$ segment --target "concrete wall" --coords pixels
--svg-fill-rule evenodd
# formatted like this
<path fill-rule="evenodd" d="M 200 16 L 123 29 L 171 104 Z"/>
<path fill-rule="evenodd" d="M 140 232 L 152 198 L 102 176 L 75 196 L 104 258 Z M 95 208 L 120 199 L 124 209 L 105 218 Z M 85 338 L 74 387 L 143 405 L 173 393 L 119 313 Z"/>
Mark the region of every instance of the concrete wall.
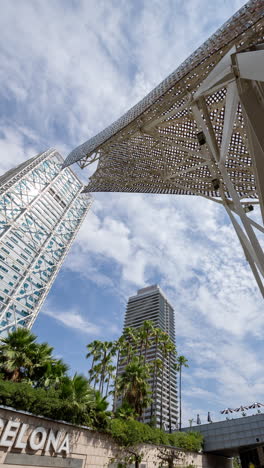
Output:
<path fill-rule="evenodd" d="M 205 441 L 205 445 L 204 447 L 205 451 L 214 451 L 226 449 L 227 450 L 238 449 L 238 447 L 242 447 L 253 446 L 257 444 L 264 444 L 264 413 L 250 416 L 226 420 L 213 423 L 196 426 L 192 428 L 184 428 L 183 431 L 197 431 L 203 434 Z"/>
<path fill-rule="evenodd" d="M 4 408 L 0 408 L 0 467 L 13 468 L 49 467 L 68 468 L 95 468 L 111 466 L 112 467 L 116 466 L 117 460 L 121 460 L 123 455 L 119 447 L 106 435 L 84 428 L 74 426 L 69 424 L 58 422 L 9 409 Z M 232 465 L 231 460 L 221 457 L 192 453 L 185 453 L 183 459 L 174 465 L 181 467 L 192 464 L 195 468 L 230 468 Z M 141 445 L 140 450 L 143 455 L 143 459 L 141 462 L 141 468 L 158 468 L 160 461 L 158 456 L 160 449 L 152 445 Z M 57 438 L 57 431 L 61 431 L 60 440 L 64 440 L 68 433 L 69 439 L 69 453 L 66 453 L 66 449 L 60 453 L 56 453 L 52 446 L 47 450 L 47 442 L 52 432 Z M 38 427 L 42 427 L 44 432 L 47 436 L 45 444 L 43 448 L 38 450 L 34 450 L 30 447 L 31 439 L 36 443 L 41 443 L 42 433 L 33 438 L 32 433 Z M 8 437 L 7 432 L 8 426 L 11 428 Z M 16 429 L 14 422 L 18 424 Z M 22 424 L 27 424 L 27 426 L 22 426 Z"/>

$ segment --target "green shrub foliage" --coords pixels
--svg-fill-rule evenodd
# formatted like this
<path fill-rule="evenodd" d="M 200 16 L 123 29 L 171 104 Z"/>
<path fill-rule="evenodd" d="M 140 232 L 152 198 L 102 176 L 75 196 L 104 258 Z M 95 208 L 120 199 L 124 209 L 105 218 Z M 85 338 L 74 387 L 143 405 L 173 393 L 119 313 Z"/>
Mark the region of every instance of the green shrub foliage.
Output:
<path fill-rule="evenodd" d="M 108 432 L 118 444 L 124 447 L 128 447 L 135 446 L 142 443 L 149 443 L 157 445 L 162 445 L 178 447 L 190 451 L 199 451 L 202 447 L 202 435 L 196 432 L 191 433 L 177 432 L 172 434 L 168 434 L 161 430 L 142 423 L 132 419 L 126 420 L 117 418 L 113 419 L 110 418 L 110 413 L 106 411 L 106 406 L 98 409 L 98 402 L 90 400 L 86 406 L 73 404 L 70 398 L 62 398 L 62 391 L 54 389 L 34 388 L 28 383 L 7 381 L 0 380 L 0 405 L 12 407 L 19 410 L 27 411 L 36 415 L 44 416 L 52 419 L 65 421 L 79 425 L 84 425 Z M 99 402 L 101 407 L 105 400 Z M 101 397 L 97 394 L 97 398 Z"/>
<path fill-rule="evenodd" d="M 18 410 L 23 410 L 34 414 L 44 416 L 53 419 L 61 420 L 82 425 L 93 425 L 93 409 L 88 407 L 86 412 L 74 405 L 72 403 L 69 399 L 62 399 L 61 396 L 60 391 L 54 389 L 34 388 L 27 383 L 16 383 L 9 381 L 0 380 L 0 404 L 6 406 L 12 407 Z"/>
<path fill-rule="evenodd" d="M 148 425 L 139 422 L 135 420 L 123 420 L 115 418 L 109 422 L 108 431 L 117 443 L 125 447 L 134 446 L 141 443 L 151 443 L 157 445 L 173 446 L 184 450 L 197 452 L 202 449 L 203 438 L 201 434 L 196 432 L 177 432 L 172 434 L 168 434 L 157 428 L 153 428 Z"/>
<path fill-rule="evenodd" d="M 102 343 L 102 369 L 100 391 L 93 389 L 90 384 L 94 376 L 91 372 L 89 381 L 83 375 L 75 374 L 72 378 L 67 374 L 68 366 L 61 360 L 56 359 L 52 354 L 53 348 L 46 343 L 38 344 L 35 337 L 30 330 L 21 328 L 11 333 L 0 341 L 0 405 L 11 407 L 56 420 L 60 420 L 79 425 L 83 425 L 106 432 L 111 435 L 121 448 L 126 448 L 130 454 L 132 453 L 137 463 L 141 455 L 131 452 L 131 448 L 143 443 L 175 447 L 190 451 L 199 451 L 202 446 L 202 436 L 198 433 L 184 433 L 180 432 L 168 434 L 159 429 L 139 422 L 136 418 L 148 404 L 148 389 L 144 386 L 148 373 L 144 359 L 147 350 L 146 339 L 142 341 L 142 354 L 140 362 L 131 357 L 129 369 L 130 373 L 119 382 L 125 400 L 122 407 L 117 411 L 114 419 L 107 409 L 108 405 L 107 397 L 112 366 L 109 360 L 113 353 L 113 344 Z M 88 346 L 89 356 L 93 355 L 96 362 L 100 342 L 93 342 L 92 346 Z M 140 377 L 142 381 L 139 387 L 130 384 L 135 376 Z M 132 396 L 137 397 L 137 406 L 129 405 Z M 133 346 L 124 352 L 128 362 L 128 353 L 132 355 Z M 149 331 L 151 323 L 145 322 L 145 329 Z M 105 393 L 104 385 L 108 386 Z M 109 376 L 105 379 L 107 371 Z M 129 330 L 131 340 L 131 330 Z"/>
<path fill-rule="evenodd" d="M 203 437 L 200 433 L 196 432 L 174 432 L 176 433 L 168 434 L 169 441 L 169 445 L 173 445 L 174 446 L 179 447 L 187 451 L 192 451 L 197 452 L 202 449 Z"/>

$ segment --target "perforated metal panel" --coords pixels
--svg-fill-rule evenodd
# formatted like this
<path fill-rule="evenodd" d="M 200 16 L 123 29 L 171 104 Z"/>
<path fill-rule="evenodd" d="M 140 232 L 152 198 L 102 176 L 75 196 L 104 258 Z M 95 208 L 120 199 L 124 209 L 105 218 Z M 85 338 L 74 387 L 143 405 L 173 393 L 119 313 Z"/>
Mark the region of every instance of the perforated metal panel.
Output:
<path fill-rule="evenodd" d="M 219 196 L 218 192 L 213 190 L 212 183 L 211 168 L 221 178 L 217 167 L 211 162 L 209 167 L 204 158 L 204 150 L 199 144 L 197 138 L 198 129 L 188 104 L 203 81 L 227 52 L 235 45 L 236 51 L 241 51 L 255 46 L 263 41 L 263 29 L 264 5 L 263 0 L 254 0 L 249 2 L 228 21 L 172 74 L 135 106 L 122 117 L 102 132 L 74 150 L 67 158 L 65 164 L 68 165 L 78 161 L 82 168 L 92 162 L 96 154 L 99 160 L 97 169 L 91 178 L 86 190 L 90 191 L 143 192 L 177 194 L 198 194 Z M 240 104 L 238 106 L 226 163 L 226 167 L 237 192 L 242 195 L 257 198 L 254 174 Z M 226 86 L 207 96 L 206 102 L 217 141 L 221 145 L 225 111 Z M 223 181 L 224 191 L 228 197 L 228 191 Z"/>

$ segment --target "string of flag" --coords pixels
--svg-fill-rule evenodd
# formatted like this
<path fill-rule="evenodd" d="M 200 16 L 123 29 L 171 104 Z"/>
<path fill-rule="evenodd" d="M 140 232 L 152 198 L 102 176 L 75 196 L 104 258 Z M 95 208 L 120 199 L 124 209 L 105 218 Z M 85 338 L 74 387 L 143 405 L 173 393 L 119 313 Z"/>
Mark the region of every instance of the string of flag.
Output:
<path fill-rule="evenodd" d="M 223 410 L 219 412 L 222 414 L 227 414 L 237 412 L 243 412 L 246 410 L 252 409 L 256 409 L 262 407 L 264 407 L 264 404 L 258 402 L 254 402 L 253 404 L 246 406 L 241 406 L 237 408 L 234 409 L 230 408 L 226 408 Z M 199 414 L 197 414 L 196 424 L 199 425 L 201 424 L 201 420 Z M 207 422 L 213 423 L 211 422 L 213 422 L 211 418 L 210 412 L 208 412 Z M 189 420 L 192 421 L 194 420 Z"/>
<path fill-rule="evenodd" d="M 223 410 L 219 412 L 222 414 L 229 414 L 229 413 L 245 411 L 246 410 L 259 408 L 264 406 L 264 404 L 256 402 L 251 405 L 245 406 L 241 406 L 237 408 L 234 409 L 230 408 L 226 408 Z"/>

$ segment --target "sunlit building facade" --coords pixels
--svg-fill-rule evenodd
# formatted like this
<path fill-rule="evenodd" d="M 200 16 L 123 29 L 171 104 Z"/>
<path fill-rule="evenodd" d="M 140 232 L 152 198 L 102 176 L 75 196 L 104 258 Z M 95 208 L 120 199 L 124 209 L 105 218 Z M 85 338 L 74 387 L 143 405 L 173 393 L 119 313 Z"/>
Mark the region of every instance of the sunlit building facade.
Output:
<path fill-rule="evenodd" d="M 162 375 L 159 375 L 156 382 L 153 382 L 153 374 L 148 383 L 152 392 L 151 397 L 153 401 L 152 406 L 146 409 L 143 414 L 142 419 L 145 423 L 153 422 L 157 427 L 161 427 L 166 430 L 173 430 L 177 429 L 178 417 L 177 380 L 175 367 L 176 359 L 176 355 L 170 355 L 164 360 L 161 349 L 156 349 L 155 343 L 147 350 L 146 361 L 150 362 L 157 358 L 165 361 L 164 365 L 163 386 L 162 383 Z M 175 343 L 175 330 L 174 311 L 160 287 L 156 284 L 148 287 L 138 290 L 137 295 L 130 297 L 127 304 L 124 326 L 124 328 L 128 327 L 137 328 L 143 325 L 144 321 L 152 321 L 154 326 L 159 328 L 168 334 L 173 343 Z M 121 358 L 118 367 L 118 374 L 120 375 L 124 367 Z"/>
<path fill-rule="evenodd" d="M 68 168 L 62 169 L 63 159 L 56 150 L 48 150 L 12 169 L 0 177 L 0 336 L 5 336 L 8 332 L 20 327 L 31 328 L 43 302 L 46 297 L 81 224 L 91 205 L 91 198 L 89 194 L 82 194 L 83 186 L 73 171 Z"/>

